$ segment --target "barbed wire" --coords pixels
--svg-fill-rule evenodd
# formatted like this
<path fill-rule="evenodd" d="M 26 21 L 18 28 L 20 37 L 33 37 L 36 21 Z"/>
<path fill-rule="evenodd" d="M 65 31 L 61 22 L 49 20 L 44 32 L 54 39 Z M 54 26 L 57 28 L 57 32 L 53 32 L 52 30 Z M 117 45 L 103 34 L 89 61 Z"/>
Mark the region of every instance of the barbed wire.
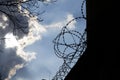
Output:
<path fill-rule="evenodd" d="M 86 7 L 85 3 L 86 5 L 86 0 L 83 0 L 81 7 L 81 11 L 82 17 L 86 19 L 86 12 L 85 14 L 86 9 L 83 9 Z M 85 10 L 85 11 L 84 12 L 84 10 Z"/>
<path fill-rule="evenodd" d="M 53 78 L 52 80 L 64 80 L 65 76 L 66 76 L 77 61 L 83 53 L 85 51 L 86 47 L 86 31 L 82 33 L 81 33 L 78 31 L 74 30 L 70 30 L 68 27 L 68 25 L 72 23 L 73 21 L 81 19 L 86 19 L 85 13 L 83 7 L 84 9 L 84 7 L 86 0 L 84 0 L 81 6 L 81 11 L 82 17 L 78 17 L 74 19 L 73 19 L 66 24 L 62 29 L 61 31 L 53 41 L 54 45 L 54 49 L 55 53 L 58 57 L 63 59 L 64 63 L 62 65 L 59 70 Z M 13 32 L 15 36 L 18 30 L 19 31 L 25 34 L 29 33 L 28 32 L 28 28 L 27 25 L 28 23 L 24 21 L 23 20 L 21 24 L 20 22 L 22 21 L 20 19 L 21 15 L 20 15 L 21 13 L 29 16 L 30 17 L 34 17 L 35 15 L 38 16 L 42 13 L 44 13 L 44 11 L 42 11 L 42 12 L 38 14 L 39 13 L 35 12 L 37 7 L 38 9 L 39 7 L 39 6 L 38 2 L 35 1 L 47 1 L 45 0 L 25 0 L 27 1 L 20 0 L 16 1 L 18 0 L 5 0 L 7 1 L 3 0 L 0 0 L 0 11 L 6 14 L 10 19 L 13 23 L 13 24 L 14 25 Z M 67 35 L 70 35 L 73 42 L 72 43 L 68 43 L 68 40 L 66 38 Z M 28 13 L 24 12 L 24 10 L 28 10 L 30 12 Z M 36 7 L 36 9 L 35 7 L 33 11 L 31 7 L 32 6 Z M 21 5 L 21 9 L 18 8 L 19 5 Z M 6 39 L 4 38 L 0 38 L 0 40 Z M 57 0 L 51 0 L 54 2 Z M 38 20 L 41 21 L 42 21 L 42 19 Z M 4 9 L 1 8 L 5 7 L 4 8 Z M 62 48 L 64 49 L 61 49 Z"/>
<path fill-rule="evenodd" d="M 86 41 L 87 41 L 86 38 L 87 33 L 85 29 L 83 33 L 80 33 L 80 32 L 76 30 L 72 30 L 67 27 L 72 23 L 72 22 L 77 20 L 84 19 L 86 20 L 86 18 L 85 14 L 83 10 L 83 6 L 85 5 L 86 0 L 84 0 L 81 6 L 81 11 L 82 17 L 78 17 L 73 19 L 66 24 L 61 30 L 61 31 L 56 37 L 53 41 L 54 45 L 54 51 L 57 56 L 58 57 L 62 59 L 63 59 L 64 63 L 63 63 L 61 67 L 60 65 L 59 72 L 58 70 L 55 76 L 54 76 L 52 80 L 64 80 L 64 79 L 75 64 L 77 61 L 81 56 L 84 52 L 87 46 Z M 68 37 L 69 36 L 71 37 Z"/>

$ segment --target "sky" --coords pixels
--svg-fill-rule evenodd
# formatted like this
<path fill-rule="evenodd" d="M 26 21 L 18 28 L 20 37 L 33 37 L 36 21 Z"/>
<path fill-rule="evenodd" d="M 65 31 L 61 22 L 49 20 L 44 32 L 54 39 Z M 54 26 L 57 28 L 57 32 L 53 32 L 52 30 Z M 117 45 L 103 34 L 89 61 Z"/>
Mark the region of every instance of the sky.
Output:
<path fill-rule="evenodd" d="M 16 70 L 16 74 L 9 80 L 40 80 L 42 79 L 51 80 L 56 73 L 59 69 L 63 62 L 63 60 L 59 58 L 54 54 L 53 43 L 54 42 L 52 42 L 57 35 L 58 34 L 59 34 L 62 27 L 66 25 L 69 21 L 76 17 L 77 17 L 81 16 L 81 12 L 80 8 L 82 3 L 82 0 L 56 0 L 58 1 L 51 4 L 46 4 L 40 3 L 40 8 L 36 11 L 41 12 L 45 11 L 44 13 L 37 17 L 41 17 L 43 20 L 43 21 L 39 23 L 39 24 L 35 22 L 31 20 L 31 26 L 33 23 L 33 25 L 37 26 L 39 25 L 40 29 L 36 28 L 38 31 L 40 36 L 39 37 L 39 39 L 37 39 L 38 37 L 34 37 L 35 40 L 31 40 L 30 43 L 32 44 L 29 44 L 23 48 L 24 52 L 26 52 L 27 56 L 28 56 L 25 60 L 29 58 L 31 59 L 25 64 L 25 65 L 21 62 L 24 62 L 23 59 L 20 59 L 19 63 L 21 63 L 21 66 L 24 65 L 22 68 L 19 68 L 19 70 Z M 70 24 L 69 29 L 78 29 L 81 32 L 83 32 L 86 26 L 86 21 L 84 20 L 79 20 L 81 21 L 76 21 Z M 8 36 L 6 31 L 6 38 L 12 37 L 13 36 L 12 34 L 8 34 Z M 22 39 L 18 42 L 22 44 Z M 6 41 L 6 43 L 9 43 L 7 40 Z M 29 57 L 28 55 L 32 56 L 33 57 Z M 10 46 L 7 46 L 8 48 L 12 46 Z M 76 26 L 80 26 L 77 28 L 76 27 Z M 15 44 L 12 47 L 17 45 Z M 12 54 L 15 56 L 17 55 Z M 1 45 L 0 48 L 2 48 Z M 85 7 L 84 10 L 85 12 Z M 34 34 L 37 35 L 38 35 L 38 34 Z M 37 32 L 36 30 L 35 32 Z M 25 40 L 24 38 L 23 40 Z"/>

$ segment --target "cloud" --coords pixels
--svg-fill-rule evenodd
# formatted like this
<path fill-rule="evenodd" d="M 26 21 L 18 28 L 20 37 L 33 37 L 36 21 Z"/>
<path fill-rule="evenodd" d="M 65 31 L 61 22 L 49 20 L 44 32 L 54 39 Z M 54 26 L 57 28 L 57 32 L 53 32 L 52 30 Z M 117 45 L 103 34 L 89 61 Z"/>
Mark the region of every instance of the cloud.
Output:
<path fill-rule="evenodd" d="M 5 38 L 5 48 L 13 48 L 18 45 L 18 43 L 16 39 L 12 33 L 7 33 L 5 36 L 6 40 Z"/>
<path fill-rule="evenodd" d="M 14 15 L 12 14 L 9 16 L 2 12 L 0 12 L 0 73 L 2 77 L 2 80 L 10 80 L 16 73 L 16 71 L 24 67 L 27 63 L 36 58 L 36 53 L 34 52 L 28 52 L 24 51 L 24 48 L 27 47 L 27 46 L 32 44 L 36 41 L 41 39 L 41 34 L 45 32 L 47 30 L 40 25 L 39 24 L 36 18 L 35 17 L 31 17 L 33 18 L 26 16 L 28 15 L 23 15 L 22 13 L 20 14 L 17 13 L 17 10 L 16 13 Z M 12 20 L 15 22 L 14 25 L 10 18 L 11 16 Z M 8 11 L 2 10 L 4 11 L 9 13 Z M 20 19 L 20 23 L 18 22 Z M 24 29 L 21 27 L 25 27 Z M 27 33 L 24 32 L 28 31 L 27 32 Z M 0 9 L 2 9 L 1 7 Z M 15 31 L 15 35 L 14 33 Z M 4 10 L 4 7 L 3 8 Z"/>
<path fill-rule="evenodd" d="M 60 29 L 66 25 L 70 20 L 74 19 L 73 15 L 72 14 L 69 14 L 65 17 L 67 18 L 62 21 L 52 23 L 49 25 L 44 25 L 45 27 L 49 29 L 49 28 L 53 28 Z M 74 20 L 68 27 L 70 29 L 71 29 L 75 28 L 75 24 L 74 26 L 75 22 Z"/>
<path fill-rule="evenodd" d="M 57 35 L 60 31 L 62 27 L 66 25 L 69 21 L 76 17 L 80 16 L 81 14 L 80 9 L 81 5 L 81 0 L 57 0 L 57 2 L 56 3 L 45 6 L 43 5 L 40 7 L 38 11 L 44 11 L 45 9 L 45 13 L 39 16 L 43 18 L 43 22 L 40 24 L 39 25 L 44 27 L 44 28 L 41 32 L 43 31 L 42 35 L 42 39 L 41 39 L 33 44 L 32 44 L 25 48 L 27 52 L 27 50 L 36 52 L 36 59 L 32 61 L 26 66 L 20 70 L 12 80 L 19 80 L 17 79 L 22 78 L 24 80 L 39 80 L 43 78 L 49 79 L 49 76 L 45 74 L 49 74 L 51 78 L 52 78 L 59 69 L 59 66 L 61 66 L 63 62 L 61 59 L 57 58 L 55 54 L 54 55 L 53 45 L 52 41 Z M 83 25 L 77 24 L 77 21 L 74 21 L 68 25 L 69 29 L 76 29 L 76 27 L 75 27 L 76 25 L 82 27 L 79 29 L 76 30 L 78 30 L 82 29 L 83 31 L 83 26 L 85 22 L 84 20 L 83 23 L 84 21 Z M 35 23 L 33 22 L 32 22 L 33 24 Z M 69 38 L 66 39 L 69 40 Z M 81 21 L 80 22 L 81 24 Z"/>
<path fill-rule="evenodd" d="M 48 74 L 49 72 L 52 79 L 52 77 L 53 77 L 59 68 L 62 64 L 62 60 L 56 57 L 53 50 L 53 45 L 52 41 L 60 31 L 62 27 L 66 25 L 70 20 L 81 15 L 79 8 L 80 9 L 81 0 L 73 1 L 75 0 L 58 0 L 56 3 L 45 6 L 42 5 L 38 11 L 39 12 L 46 11 L 44 14 L 40 15 L 44 21 L 43 22 L 39 24 L 37 20 L 35 19 L 38 17 L 30 18 L 25 15 L 17 14 L 17 16 L 21 22 L 19 23 L 23 25 L 21 26 L 28 27 L 29 25 L 29 28 L 24 29 L 24 31 L 29 33 L 25 34 L 19 29 L 15 31 L 17 36 L 15 36 L 15 38 L 17 42 L 18 45 L 11 46 L 7 48 L 5 48 L 5 46 L 3 42 L 5 42 L 5 40 L 2 41 L 0 49 L 1 53 L 0 54 L 1 55 L 0 60 L 2 59 L 1 57 L 5 58 L 5 55 L 7 59 L 9 56 L 9 59 L 5 60 L 4 58 L 3 61 L 6 61 L 5 64 L 8 65 L 8 63 L 10 64 L 9 68 L 5 68 L 7 69 L 6 74 L 5 72 L 3 75 L 7 74 L 7 72 L 8 70 L 10 72 L 14 71 L 14 72 L 18 71 L 14 77 L 10 80 L 39 80 L 43 78 L 49 79 Z M 3 29 L 1 26 L 0 30 L 0 37 L 4 37 L 7 35 L 13 35 L 12 32 L 14 31 L 10 28 L 14 28 L 11 26 L 12 27 L 8 27 L 7 26 Z M 68 25 L 69 29 L 74 29 L 76 25 L 76 23 L 78 22 L 74 21 Z M 6 24 L 13 25 L 8 19 L 6 23 Z M 11 78 L 14 75 L 10 74 L 12 75 L 8 74 L 10 75 L 6 75 L 6 77 Z M 13 20 L 17 20 L 14 18 L 15 16 L 11 15 L 13 16 Z M 22 67 L 14 67 L 18 65 Z M 5 19 L 1 18 L 3 19 L 5 23 Z M 81 29 L 83 29 L 83 24 Z M 3 67 L 3 64 L 1 60 L 2 65 Z M 80 25 L 78 24 L 78 26 L 82 26 Z M 12 37 L 11 42 L 13 39 Z M 6 53 L 3 55 L 1 54 Z M 10 56 L 6 55 L 9 54 Z M 9 63 L 10 61 L 12 64 Z M 17 26 L 20 27 L 20 25 Z M 2 9 L 1 7 L 0 9 Z M 78 30 L 80 30 L 79 28 Z M 2 70 L 4 70 L 3 68 Z M 12 76 L 10 77 L 8 76 Z M 5 51 L 7 52 L 4 52 Z M 13 59 L 15 60 L 12 60 Z M 14 62 L 15 61 L 17 62 Z"/>

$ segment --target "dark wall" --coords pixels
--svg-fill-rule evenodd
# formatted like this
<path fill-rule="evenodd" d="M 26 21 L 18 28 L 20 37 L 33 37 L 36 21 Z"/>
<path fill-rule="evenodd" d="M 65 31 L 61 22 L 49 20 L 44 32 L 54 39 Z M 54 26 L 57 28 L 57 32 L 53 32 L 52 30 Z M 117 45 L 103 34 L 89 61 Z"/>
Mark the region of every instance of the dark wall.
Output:
<path fill-rule="evenodd" d="M 119 36 L 118 32 L 120 32 L 118 28 L 118 24 L 116 19 L 118 16 L 119 15 L 115 12 L 117 8 L 117 2 L 108 0 L 108 1 L 105 2 L 105 0 L 87 0 L 87 36 L 87 47 L 86 51 L 85 51 L 83 56 L 82 56 L 74 67 L 71 71 L 67 76 L 65 79 L 66 80 L 120 80 L 119 76 L 120 74 L 120 68 L 119 63 L 120 65 L 118 58 L 119 60 L 119 52 L 118 52 L 120 48 L 119 47 Z"/>

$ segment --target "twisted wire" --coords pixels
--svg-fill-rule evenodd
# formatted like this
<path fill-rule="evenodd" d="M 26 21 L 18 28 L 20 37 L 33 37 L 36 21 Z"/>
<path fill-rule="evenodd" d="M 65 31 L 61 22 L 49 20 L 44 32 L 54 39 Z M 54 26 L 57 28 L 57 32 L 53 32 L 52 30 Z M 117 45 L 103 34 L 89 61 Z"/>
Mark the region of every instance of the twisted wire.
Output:
<path fill-rule="evenodd" d="M 56 37 L 53 41 L 54 45 L 54 51 L 57 57 L 61 58 L 61 60 L 62 58 L 64 62 L 63 63 L 61 67 L 60 65 L 60 67 L 56 74 L 53 78 L 52 80 L 64 80 L 64 79 L 75 64 L 80 57 L 81 57 L 85 50 L 87 46 L 86 43 L 87 39 L 86 41 L 86 33 L 87 33 L 85 29 L 83 33 L 82 33 L 76 30 L 72 30 L 67 27 L 74 21 L 84 19 L 86 20 L 86 18 L 85 14 L 83 10 L 83 6 L 85 5 L 86 0 L 84 0 L 81 6 L 82 9 L 81 10 L 82 17 L 78 17 L 73 19 L 66 24 L 61 30 L 61 31 Z M 70 38 L 67 38 L 69 34 Z M 73 42 L 69 42 L 69 40 L 71 41 Z"/>

